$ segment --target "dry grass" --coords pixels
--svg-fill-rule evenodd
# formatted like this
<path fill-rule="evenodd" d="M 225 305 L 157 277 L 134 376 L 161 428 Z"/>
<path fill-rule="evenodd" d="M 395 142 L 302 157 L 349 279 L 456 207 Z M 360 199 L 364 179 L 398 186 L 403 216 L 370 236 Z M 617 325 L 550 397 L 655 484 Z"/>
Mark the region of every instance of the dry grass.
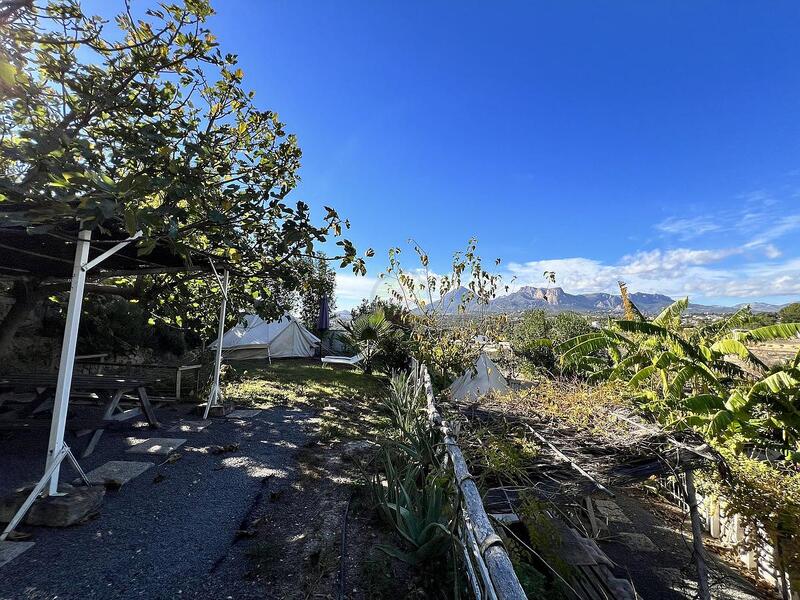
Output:
<path fill-rule="evenodd" d="M 771 366 L 783 363 L 787 361 L 793 360 L 800 349 L 800 339 L 792 340 L 777 340 L 754 344 L 750 346 L 751 351 L 760 359 L 767 364 Z"/>
<path fill-rule="evenodd" d="M 615 382 L 592 384 L 577 380 L 555 380 L 543 378 L 535 381 L 525 382 L 521 388 L 508 395 L 492 397 L 481 402 L 484 407 L 489 406 L 518 416 L 556 419 L 562 424 L 581 430 L 588 430 L 603 439 L 611 439 L 617 437 L 621 431 L 627 430 L 628 426 L 623 422 L 610 416 L 613 411 L 624 411 L 631 407 L 629 391 L 623 386 Z"/>
<path fill-rule="evenodd" d="M 383 395 L 386 387 L 385 379 L 364 374 L 359 371 L 322 365 L 318 360 L 290 359 L 286 360 L 275 360 L 272 365 L 266 365 L 256 361 L 244 361 L 232 362 L 224 381 L 224 392 L 226 397 L 234 399 L 239 403 L 250 403 L 256 405 L 283 404 L 289 403 L 306 404 L 318 407 L 326 405 L 331 399 L 356 402 Z"/>

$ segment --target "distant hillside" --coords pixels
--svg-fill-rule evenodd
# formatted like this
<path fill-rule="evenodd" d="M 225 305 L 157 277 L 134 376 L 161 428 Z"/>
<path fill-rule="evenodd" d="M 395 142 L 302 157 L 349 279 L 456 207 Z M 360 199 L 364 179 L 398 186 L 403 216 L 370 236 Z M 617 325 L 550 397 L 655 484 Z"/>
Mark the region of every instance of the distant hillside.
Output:
<path fill-rule="evenodd" d="M 559 287 L 551 288 L 532 287 L 526 286 L 515 292 L 495 299 L 491 304 L 491 311 L 496 312 L 514 312 L 538 308 L 555 311 L 562 311 L 614 313 L 622 312 L 622 300 L 620 296 L 606 293 L 574 294 L 569 294 Z M 657 294 L 634 293 L 629 296 L 641 311 L 648 313 L 656 313 L 672 303 L 673 299 L 665 295 Z"/>
<path fill-rule="evenodd" d="M 553 312 L 575 311 L 580 313 L 603 314 L 619 314 L 623 312 L 621 296 L 607 293 L 569 294 L 559 287 L 547 288 L 526 286 L 514 292 L 497 298 L 490 303 L 488 310 L 492 312 L 519 312 L 538 308 Z M 657 314 L 674 302 L 673 298 L 662 294 L 632 293 L 629 297 L 644 314 Z M 715 313 L 730 313 L 742 308 L 745 303 L 731 307 L 690 304 L 688 312 L 692 314 Z M 447 313 L 455 313 L 467 289 L 462 287 L 445 295 L 441 304 Z M 777 312 L 782 306 L 755 302 L 751 304 L 752 312 Z M 476 310 L 478 305 L 473 302 L 467 308 L 468 312 Z"/>

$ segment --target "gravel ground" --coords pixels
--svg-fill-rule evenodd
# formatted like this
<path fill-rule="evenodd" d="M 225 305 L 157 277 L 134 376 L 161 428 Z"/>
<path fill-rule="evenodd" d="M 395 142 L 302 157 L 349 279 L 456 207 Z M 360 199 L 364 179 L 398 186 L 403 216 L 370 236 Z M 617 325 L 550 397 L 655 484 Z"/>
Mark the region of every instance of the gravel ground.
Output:
<path fill-rule="evenodd" d="M 149 461 L 157 465 L 116 491 L 108 491 L 99 515 L 86 523 L 65 529 L 23 527 L 37 544 L 0 570 L 0 599 L 175 598 L 257 598 L 272 597 L 254 573 L 247 552 L 250 542 L 240 536 L 272 487 L 284 488 L 298 478 L 296 458 L 297 449 L 308 443 L 314 411 L 278 406 L 263 409 L 259 415 L 242 420 L 216 418 L 207 429 L 196 433 L 169 433 L 165 430 L 182 419 L 197 419 L 176 408 L 161 408 L 157 414 L 165 427 L 154 431 L 139 423 L 105 434 L 93 456 L 79 460 L 86 472 L 111 460 Z M 4 493 L 40 474 L 47 443 L 47 431 L 18 433 L 0 438 L 0 492 Z M 125 453 L 125 438 L 169 437 L 188 439 L 177 451 L 181 459 L 160 465 L 167 457 Z M 238 443 L 236 450 L 216 455 L 207 451 L 210 445 L 224 446 Z M 70 481 L 75 475 L 71 468 L 64 467 L 61 481 Z M 85 441 L 69 437 L 67 441 L 79 451 Z"/>

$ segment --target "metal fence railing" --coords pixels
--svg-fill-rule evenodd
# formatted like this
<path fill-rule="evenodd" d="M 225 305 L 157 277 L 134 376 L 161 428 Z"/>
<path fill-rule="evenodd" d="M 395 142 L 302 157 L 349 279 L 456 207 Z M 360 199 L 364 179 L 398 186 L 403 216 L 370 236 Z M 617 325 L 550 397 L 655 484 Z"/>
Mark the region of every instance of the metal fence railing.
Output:
<path fill-rule="evenodd" d="M 415 361 L 412 368 L 414 377 L 418 384 L 423 386 L 426 394 L 428 416 L 432 426 L 440 428 L 443 433 L 448 459 L 452 466 L 454 477 L 462 498 L 461 522 L 459 524 L 459 534 L 461 539 L 465 569 L 475 596 L 479 600 L 524 600 L 526 596 L 514 570 L 512 563 L 501 539 L 494 529 L 484 508 L 482 498 L 459 447 L 437 409 L 432 385 L 426 366 Z"/>

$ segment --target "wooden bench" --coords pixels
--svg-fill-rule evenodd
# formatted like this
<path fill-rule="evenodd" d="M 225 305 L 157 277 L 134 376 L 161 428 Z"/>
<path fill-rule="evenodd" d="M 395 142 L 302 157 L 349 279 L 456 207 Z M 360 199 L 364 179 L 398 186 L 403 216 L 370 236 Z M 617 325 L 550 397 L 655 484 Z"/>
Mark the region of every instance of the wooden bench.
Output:
<path fill-rule="evenodd" d="M 93 434 L 82 454 L 83 457 L 89 456 L 95 449 L 105 430 L 110 424 L 127 420 L 143 414 L 152 428 L 161 427 L 150 404 L 146 388 L 149 383 L 139 379 L 131 379 L 99 374 L 93 375 L 73 375 L 71 395 L 80 396 L 81 400 L 90 404 L 103 403 L 104 412 L 101 419 L 91 420 L 89 427 L 77 427 L 78 435 Z M 26 416 L 32 423 L 38 420 L 32 417 L 38 413 L 51 409 L 57 383 L 57 373 L 0 376 L 0 390 L 35 392 L 36 396 L 33 402 L 29 403 Z M 134 408 L 124 409 L 119 405 L 127 393 L 140 405 Z M 72 429 L 77 429 L 74 425 L 79 419 L 70 419 L 68 426 Z M 34 423 L 29 429 L 38 428 Z M 48 420 L 47 427 L 51 426 Z"/>

